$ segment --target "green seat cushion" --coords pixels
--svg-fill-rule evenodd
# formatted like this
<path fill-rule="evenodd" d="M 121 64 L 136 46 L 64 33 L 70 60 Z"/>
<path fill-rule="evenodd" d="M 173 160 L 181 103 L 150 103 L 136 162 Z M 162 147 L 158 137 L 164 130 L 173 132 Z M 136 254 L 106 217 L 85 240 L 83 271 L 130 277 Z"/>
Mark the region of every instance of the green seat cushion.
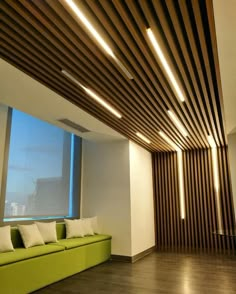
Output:
<path fill-rule="evenodd" d="M 14 252 L 12 252 L 0 253 L 0 266 L 12 263 L 19 261 L 28 259 L 48 254 L 60 251 L 62 251 L 66 249 L 61 246 L 51 245 L 39 245 L 41 246 L 36 246 L 29 248 L 16 248 Z"/>
<path fill-rule="evenodd" d="M 62 239 L 57 243 L 56 244 L 64 247 L 67 249 L 69 249 L 82 246 L 85 245 L 98 242 L 105 240 L 111 239 L 111 236 L 109 235 L 103 235 L 99 234 L 99 235 L 88 236 L 84 237 L 67 239 Z M 54 242 L 53 245 L 55 244 Z"/>

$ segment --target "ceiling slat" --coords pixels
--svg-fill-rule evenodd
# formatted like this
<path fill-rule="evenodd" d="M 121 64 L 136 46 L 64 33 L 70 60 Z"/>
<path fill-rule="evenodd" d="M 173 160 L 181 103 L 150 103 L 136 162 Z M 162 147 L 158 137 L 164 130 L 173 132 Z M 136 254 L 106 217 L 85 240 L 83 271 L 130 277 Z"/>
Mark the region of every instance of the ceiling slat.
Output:
<path fill-rule="evenodd" d="M 115 55 L 132 75 L 133 79 L 129 80 L 114 60 L 104 52 L 83 26 L 64 0 L 55 1 L 21 0 L 16 1 L 4 0 L 0 2 L 1 11 L 0 52 L 1 57 L 109 126 L 150 151 L 170 151 L 174 149 L 159 134 L 160 129 L 177 145 L 183 150 L 209 147 L 207 135 L 212 134 L 217 145 L 225 145 L 227 141 L 225 134 L 222 95 L 213 13 L 212 0 L 204 2 L 183 0 L 179 1 L 170 0 L 134 1 L 74 0 L 112 49 Z M 157 58 L 146 32 L 147 27 L 151 27 L 186 98 L 184 103 L 179 101 L 162 65 Z M 114 117 L 97 103 L 75 84 L 61 73 L 61 69 L 66 70 L 82 83 L 103 98 L 122 114 L 121 120 Z M 171 110 L 178 118 L 188 132 L 188 137 L 184 137 L 180 130 L 172 121 L 166 110 Z M 150 140 L 151 144 L 146 143 L 136 136 L 136 132 L 140 132 Z"/>
<path fill-rule="evenodd" d="M 171 20 L 175 22 L 174 29 L 178 30 L 179 44 L 181 52 L 178 52 L 177 46 L 174 37 L 173 33 L 166 17 L 167 12 L 163 8 L 163 2 L 153 1 L 153 5 L 155 9 L 155 11 L 162 26 L 163 31 L 168 42 L 175 61 L 177 64 L 186 88 L 189 97 L 194 96 L 198 97 L 200 96 L 196 81 L 189 58 L 184 40 L 181 31 L 179 27 L 178 19 L 176 13 L 174 19 Z M 186 129 L 188 125 L 192 126 L 192 131 L 197 137 L 202 136 L 205 140 L 205 136 L 201 130 L 199 130 L 198 124 L 196 120 L 192 121 L 192 119 L 189 115 L 187 122 L 186 119 L 184 123 Z M 189 110 L 192 108 L 188 105 L 191 101 L 182 105 L 182 108 L 186 106 Z M 189 79 L 192 79 L 191 84 L 192 82 L 193 87 L 191 87 Z M 173 8 L 173 5 L 170 5 L 170 1 L 166 2 Z M 185 63 L 188 63 L 186 68 Z M 183 62 L 183 57 L 184 59 L 185 62 Z"/>
<path fill-rule="evenodd" d="M 200 3 L 196 1 L 192 1 L 193 8 L 195 19 L 196 24 L 197 22 L 196 28 L 197 28 L 200 41 L 200 45 L 202 50 L 202 54 L 207 75 L 207 79 L 210 90 L 210 97 L 214 98 L 212 99 L 211 99 L 213 106 L 213 111 L 209 111 L 210 120 L 212 125 L 213 130 L 213 134 L 215 138 L 218 137 L 221 145 L 223 145 L 223 139 L 221 133 L 218 114 L 215 117 L 215 113 L 217 113 L 216 100 L 217 99 L 214 99 L 215 94 L 214 92 L 213 81 L 211 73 L 211 69 L 208 52 L 206 39 L 207 37 L 204 32 L 203 24 L 201 16 L 201 13 L 199 5 Z M 209 103 L 209 100 L 206 101 Z M 213 122 L 213 118 L 214 116 L 214 120 Z"/>

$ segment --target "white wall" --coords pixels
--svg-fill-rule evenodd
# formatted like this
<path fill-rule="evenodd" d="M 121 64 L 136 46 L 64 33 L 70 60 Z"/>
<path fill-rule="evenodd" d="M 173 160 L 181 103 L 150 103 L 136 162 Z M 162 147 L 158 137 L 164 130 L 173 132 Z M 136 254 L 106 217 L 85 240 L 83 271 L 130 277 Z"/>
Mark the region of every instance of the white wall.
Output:
<path fill-rule="evenodd" d="M 112 235 L 112 254 L 120 255 L 131 256 L 131 227 L 130 204 L 129 162 L 129 144 L 127 140 L 104 142 L 94 142 L 83 140 L 82 150 L 83 154 L 82 167 L 83 178 L 82 176 L 82 216 L 87 217 L 97 215 L 102 232 L 107 233 Z"/>
<path fill-rule="evenodd" d="M 234 202 L 235 216 L 236 217 L 236 180 L 236 133 L 228 135 L 228 141 L 229 159 L 229 163 L 231 174 L 232 186 Z"/>
<path fill-rule="evenodd" d="M 131 141 L 129 146 L 130 160 L 130 182 L 131 212 L 131 216 L 132 246 L 131 244 L 132 252 L 132 256 L 144 251 L 154 246 L 155 244 L 154 219 L 153 187 L 152 170 L 152 164 L 151 153 L 132 142 Z"/>
<path fill-rule="evenodd" d="M 128 256 L 133 256 L 155 245 L 153 194 L 151 154 L 142 148 L 127 140 L 107 142 L 93 142 L 83 140 L 82 197 L 82 216 L 87 217 L 97 215 L 103 232 L 112 235 L 112 254 Z"/>

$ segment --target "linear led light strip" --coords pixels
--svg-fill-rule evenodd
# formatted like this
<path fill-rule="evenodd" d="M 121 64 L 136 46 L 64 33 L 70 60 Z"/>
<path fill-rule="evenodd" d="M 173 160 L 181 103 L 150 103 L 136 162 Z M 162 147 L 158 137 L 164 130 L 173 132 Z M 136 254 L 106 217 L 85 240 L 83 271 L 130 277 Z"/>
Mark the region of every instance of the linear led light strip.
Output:
<path fill-rule="evenodd" d="M 83 85 L 76 79 L 70 74 L 66 71 L 62 69 L 61 71 L 62 73 L 63 74 L 75 83 L 80 87 L 89 95 L 96 101 L 100 104 L 105 108 L 108 110 L 117 117 L 120 118 L 123 116 L 116 110 L 101 98 L 95 93 L 94 92 Z"/>
<path fill-rule="evenodd" d="M 185 219 L 185 208 L 184 191 L 184 184 L 183 171 L 183 167 L 182 152 L 180 148 L 164 133 L 161 131 L 159 131 L 159 135 L 170 145 L 177 151 L 178 172 L 179 186 L 180 204 L 181 219 Z"/>
<path fill-rule="evenodd" d="M 218 165 L 217 148 L 216 144 L 212 136 L 210 135 L 207 137 L 208 141 L 208 142 L 211 148 L 212 159 L 213 171 L 214 186 L 216 194 L 216 198 L 217 212 L 219 228 L 217 229 L 221 230 L 222 228 L 222 223 L 221 208 L 219 194 L 219 176 Z"/>
<path fill-rule="evenodd" d="M 151 29 L 152 28 L 149 28 L 146 30 L 149 38 L 154 48 L 156 53 L 162 64 L 173 86 L 181 102 L 185 101 L 184 95 L 183 94 L 170 68 L 162 51 Z"/>
<path fill-rule="evenodd" d="M 73 0 L 65 0 L 66 2 L 75 13 L 79 19 L 85 26 L 94 38 L 100 45 L 105 51 L 109 56 L 111 56 L 116 63 L 126 75 L 129 79 L 133 79 L 132 75 L 130 73 L 126 68 L 117 58 L 110 47 L 109 46 L 103 39 L 93 26 L 86 17 L 76 4 L 75 4 Z"/>
<path fill-rule="evenodd" d="M 159 135 L 170 145 L 176 150 L 174 151 L 181 151 L 181 149 L 167 136 L 164 132 L 160 131 L 159 130 Z"/>
<path fill-rule="evenodd" d="M 170 117 L 177 127 L 186 138 L 188 135 L 187 131 L 186 130 L 179 120 L 174 113 L 170 110 L 168 110 L 168 113 Z"/>
<path fill-rule="evenodd" d="M 145 142 L 148 144 L 151 144 L 151 141 L 145 137 L 145 136 L 138 132 L 135 134 Z"/>

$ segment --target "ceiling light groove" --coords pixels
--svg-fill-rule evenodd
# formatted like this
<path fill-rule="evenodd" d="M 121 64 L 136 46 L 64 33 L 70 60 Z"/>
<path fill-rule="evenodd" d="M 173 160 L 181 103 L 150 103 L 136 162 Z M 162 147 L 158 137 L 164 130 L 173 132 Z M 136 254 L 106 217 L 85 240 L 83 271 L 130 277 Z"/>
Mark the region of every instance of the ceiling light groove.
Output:
<path fill-rule="evenodd" d="M 112 57 L 112 58 L 119 67 L 127 77 L 129 79 L 133 79 L 133 77 L 131 74 L 121 61 L 116 57 L 114 53 L 110 47 L 101 36 L 79 8 L 74 2 L 73 0 L 65 0 L 66 2 L 69 6 L 75 13 L 78 18 L 84 25 L 91 34 L 93 37 L 97 42 L 104 50 L 108 55 Z"/>
<path fill-rule="evenodd" d="M 141 139 L 148 144 L 151 144 L 151 141 L 145 137 L 145 136 L 138 132 L 136 132 L 136 135 Z"/>
<path fill-rule="evenodd" d="M 183 94 L 174 76 L 166 59 L 151 29 L 152 28 L 148 28 L 147 30 L 146 28 L 147 34 L 148 36 L 158 57 L 162 64 L 173 86 L 177 94 L 180 101 L 183 102 L 185 101 L 184 95 Z"/>
<path fill-rule="evenodd" d="M 176 126 L 185 137 L 189 136 L 188 135 L 188 133 L 180 121 L 174 113 L 170 110 L 168 110 L 168 113 L 170 117 L 175 124 Z"/>
<path fill-rule="evenodd" d="M 159 131 L 159 135 L 173 148 L 176 150 L 174 151 L 181 151 L 181 148 L 178 147 L 165 133 L 161 131 Z"/>
<path fill-rule="evenodd" d="M 114 115 L 120 119 L 121 117 L 122 119 L 122 115 L 115 109 L 104 100 L 100 97 L 94 92 L 88 88 L 86 87 L 82 84 L 69 73 L 63 69 L 62 68 L 61 73 L 64 75 L 79 86 L 81 88 L 91 97 L 97 102 L 109 111 Z"/>

